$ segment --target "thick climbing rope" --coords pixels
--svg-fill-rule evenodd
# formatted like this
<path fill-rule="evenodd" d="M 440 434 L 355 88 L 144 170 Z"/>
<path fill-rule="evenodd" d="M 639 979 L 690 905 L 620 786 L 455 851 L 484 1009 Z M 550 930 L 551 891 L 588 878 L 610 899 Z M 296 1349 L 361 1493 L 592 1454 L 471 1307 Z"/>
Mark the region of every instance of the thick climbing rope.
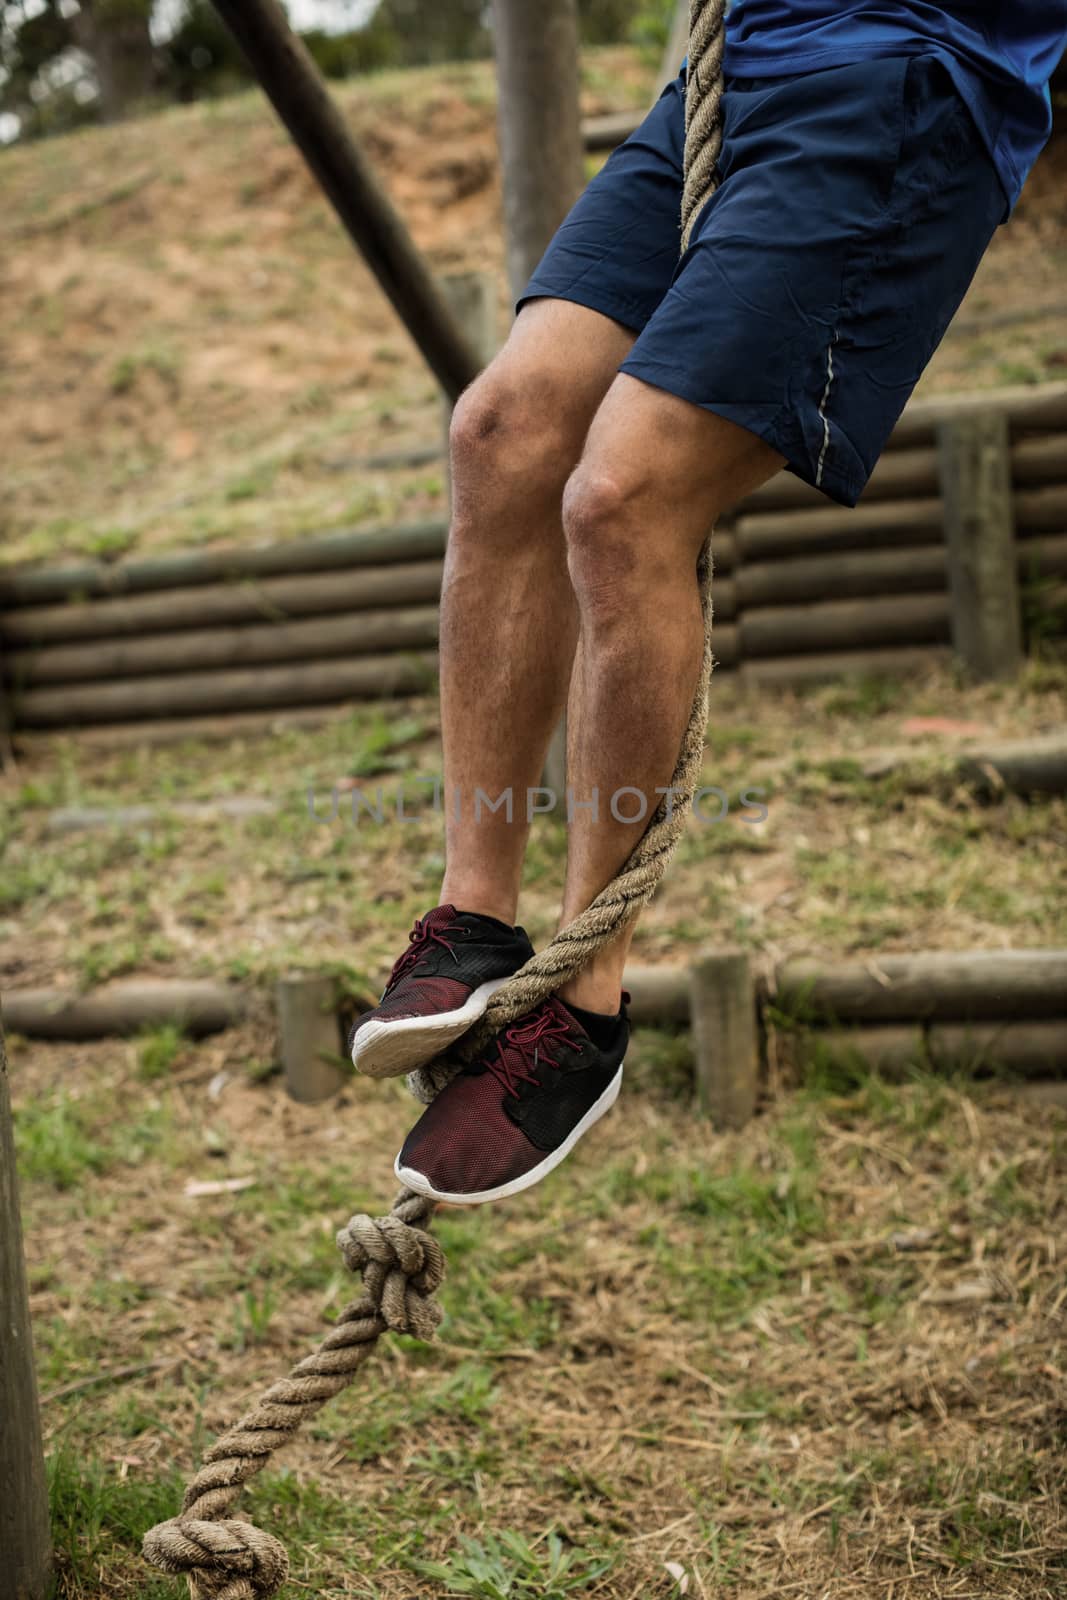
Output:
<path fill-rule="evenodd" d="M 357 1214 L 336 1237 L 347 1267 L 363 1275 L 363 1296 L 346 1306 L 318 1349 L 270 1387 L 249 1411 L 214 1443 L 186 1491 L 180 1516 L 150 1529 L 142 1546 L 146 1559 L 165 1572 L 187 1575 L 191 1600 L 266 1600 L 283 1585 L 290 1569 L 286 1550 L 274 1536 L 227 1515 L 244 1484 L 329 1400 L 346 1388 L 387 1330 L 431 1340 L 442 1314 L 434 1295 L 445 1273 L 441 1245 L 427 1229 L 435 1209 L 434 1202 L 402 1190 L 389 1213 L 377 1219 Z"/>
<path fill-rule="evenodd" d="M 682 207 L 682 250 L 687 249 L 696 219 L 718 185 L 717 166 L 723 139 L 722 106 L 726 0 L 690 0 L 690 25 L 685 110 L 684 181 Z"/>
<path fill-rule="evenodd" d="M 284 1584 L 290 1567 L 285 1549 L 275 1537 L 229 1514 L 244 1484 L 328 1401 L 347 1387 L 387 1330 L 431 1340 L 442 1315 L 434 1295 L 446 1270 L 441 1246 L 429 1230 L 436 1205 L 403 1189 L 385 1217 L 354 1216 L 336 1238 L 347 1267 L 363 1275 L 363 1294 L 345 1308 L 317 1350 L 278 1381 L 209 1450 L 186 1491 L 180 1515 L 149 1530 L 143 1541 L 144 1557 L 159 1569 L 187 1577 L 191 1600 L 269 1600 Z M 614 879 L 593 902 L 497 992 L 464 1054 L 468 1055 L 503 1025 L 530 1010 L 580 970 L 593 954 L 614 942 L 655 892 L 681 835 L 698 779 L 704 745 L 711 667 L 711 559 L 706 543 L 696 566 L 704 621 L 704 650 L 688 724 L 671 782 L 646 831 Z M 715 188 L 715 163 L 721 144 L 720 112 L 725 0 L 691 0 L 682 238 L 685 249 L 697 214 Z M 418 1097 L 429 1101 L 463 1064 L 454 1059 L 410 1075 L 408 1082 Z"/>

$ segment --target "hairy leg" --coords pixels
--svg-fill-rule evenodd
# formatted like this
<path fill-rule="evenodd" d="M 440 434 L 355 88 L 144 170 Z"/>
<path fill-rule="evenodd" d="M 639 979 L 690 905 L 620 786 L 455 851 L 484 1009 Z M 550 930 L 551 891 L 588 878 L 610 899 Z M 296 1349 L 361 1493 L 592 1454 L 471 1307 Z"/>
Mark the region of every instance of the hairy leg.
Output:
<path fill-rule="evenodd" d="M 592 419 L 633 339 L 633 334 L 601 314 L 564 301 L 544 299 L 524 307 L 503 350 L 458 402 L 451 427 L 452 515 L 441 602 L 441 683 L 447 857 L 441 902 L 514 922 L 527 834 L 526 791 L 538 784 L 549 740 L 565 704 L 577 633 L 577 611 L 567 567 L 561 520 L 562 490 L 579 456 Z M 492 812 L 486 803 L 509 789 L 513 795 L 511 821 L 504 806 Z"/>
<path fill-rule="evenodd" d="M 622 373 L 615 380 L 592 425 L 581 461 L 569 480 L 564 497 L 564 522 L 570 572 L 579 605 L 580 633 L 568 708 L 568 773 L 575 804 L 569 830 L 569 855 L 562 920 L 573 918 L 606 885 L 639 838 L 659 798 L 654 790 L 669 783 L 688 720 L 701 661 L 703 631 L 696 566 L 699 550 L 717 515 L 777 471 L 783 459 L 753 434 L 690 403 Z M 615 1012 L 632 928 L 561 991 L 564 999 L 595 1011 Z M 638 790 L 649 801 L 646 816 L 628 823 L 611 815 L 611 797 L 624 788 Z M 620 815 L 634 815 L 639 799 L 628 794 L 617 802 Z M 587 806 L 595 789 L 599 796 L 596 816 Z"/>

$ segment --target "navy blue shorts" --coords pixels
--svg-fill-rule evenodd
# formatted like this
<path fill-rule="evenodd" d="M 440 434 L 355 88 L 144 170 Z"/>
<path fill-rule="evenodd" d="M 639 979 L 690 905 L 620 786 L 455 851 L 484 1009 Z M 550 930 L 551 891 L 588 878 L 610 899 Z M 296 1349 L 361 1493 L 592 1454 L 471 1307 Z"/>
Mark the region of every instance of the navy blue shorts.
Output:
<path fill-rule="evenodd" d="M 639 129 L 608 160 L 561 226 L 519 304 L 540 296 L 589 306 L 639 335 L 620 370 L 723 416 L 757 434 L 783 455 L 793 472 L 844 505 L 854 505 L 911 391 L 945 331 L 1005 210 L 1005 193 L 976 128 L 946 69 L 931 56 L 887 57 L 791 77 L 727 79 L 720 186 L 702 212 L 685 255 L 679 260 L 685 78 L 670 84 Z"/>

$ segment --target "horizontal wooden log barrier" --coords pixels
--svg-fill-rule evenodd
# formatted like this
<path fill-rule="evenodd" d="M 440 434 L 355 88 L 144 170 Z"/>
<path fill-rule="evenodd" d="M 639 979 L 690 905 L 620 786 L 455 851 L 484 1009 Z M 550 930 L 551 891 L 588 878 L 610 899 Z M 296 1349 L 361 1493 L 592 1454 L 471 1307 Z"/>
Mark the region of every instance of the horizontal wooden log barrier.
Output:
<path fill-rule="evenodd" d="M 811 509 L 761 513 L 740 512 L 736 526 L 736 544 L 742 562 L 826 554 L 842 551 L 909 548 L 943 544 L 943 503 L 939 497 L 880 501 L 850 509 L 825 503 Z"/>
<path fill-rule="evenodd" d="M 14 653 L 8 664 L 12 678 L 23 690 L 45 684 L 75 684 L 158 673 L 200 671 L 310 659 L 315 660 L 436 647 L 438 635 L 438 606 L 360 611 L 312 617 L 300 622 L 279 622 L 151 635 L 147 637 L 52 647 Z"/>
<path fill-rule="evenodd" d="M 972 1070 L 1002 1069 L 1026 1078 L 1042 1079 L 1067 1071 L 1067 1020 L 1037 1022 L 1009 1021 L 896 1025 L 827 1030 L 808 1036 L 808 1043 L 821 1059 L 845 1067 L 859 1060 L 868 1069 L 892 1080 L 904 1076 L 912 1067 L 927 1065 L 942 1072 L 957 1068 Z"/>
<path fill-rule="evenodd" d="M 1017 486 L 1027 487 L 1037 485 L 1067 482 L 1067 432 L 1058 432 L 1019 439 L 1011 446 L 1011 463 L 1012 481 Z"/>
<path fill-rule="evenodd" d="M 943 542 L 899 550 L 842 550 L 834 555 L 808 555 L 765 562 L 745 562 L 715 590 L 715 614 L 726 620 L 741 614 L 742 639 L 749 614 L 765 605 L 791 608 L 811 602 L 873 599 L 892 609 L 897 599 L 919 594 L 947 594 L 947 552 Z M 1058 534 L 1021 542 L 1017 548 L 1017 563 L 1022 580 L 1067 577 L 1067 536 Z M 827 634 L 825 646 L 835 649 L 835 640 Z"/>
<path fill-rule="evenodd" d="M 200 715 L 194 712 L 157 719 L 136 717 L 122 722 L 67 724 L 60 721 L 42 729 L 22 728 L 16 737 L 19 750 L 51 752 L 57 740 L 69 740 L 83 748 L 118 750 L 197 742 L 235 742 L 344 720 L 350 713 L 350 703 L 343 700 L 274 707 L 262 710 Z M 861 651 L 759 659 L 739 664 L 736 657 L 736 629 L 729 623 L 716 626 L 714 637 L 718 672 L 725 680 L 754 690 L 784 691 L 841 680 L 923 673 L 951 661 L 951 650 L 937 646 Z M 410 693 L 425 692 L 421 685 Z"/>
<path fill-rule="evenodd" d="M 742 611 L 738 626 L 741 659 L 746 663 L 755 658 L 832 652 L 892 645 L 909 646 L 944 643 L 950 638 L 948 593 L 882 598 L 878 599 L 833 600 L 805 605 L 768 606 Z"/>
<path fill-rule="evenodd" d="M 823 497 L 797 479 L 781 474 L 736 507 L 738 556 L 741 562 L 798 554 L 819 554 L 841 549 L 923 545 L 942 538 L 943 505 L 936 493 L 936 482 L 931 481 L 927 493 L 916 498 L 865 499 L 854 509 L 829 506 Z M 1067 532 L 1067 483 L 1058 481 L 1014 490 L 1013 509 L 1019 533 Z"/>
<path fill-rule="evenodd" d="M 423 560 L 404 564 L 350 569 L 331 573 L 252 580 L 239 583 L 175 589 L 160 594 L 13 610 L 0 615 L 0 633 L 9 648 L 204 628 L 207 624 L 252 623 L 389 606 L 408 606 L 437 602 L 443 564 L 437 560 Z"/>
<path fill-rule="evenodd" d="M 436 668 L 436 656 L 395 654 L 200 674 L 174 675 L 28 690 L 17 700 L 20 723 L 29 728 L 60 727 L 81 724 L 258 709 L 353 699 L 386 697 L 429 691 Z"/>
<path fill-rule="evenodd" d="M 640 125 L 647 114 L 647 106 L 640 109 L 603 114 L 584 118 L 581 125 L 582 140 L 585 150 L 590 153 L 610 152 L 624 142 Z"/>
<path fill-rule="evenodd" d="M 735 604 L 745 613 L 755 607 L 782 605 L 798 606 L 810 601 L 872 597 L 891 597 L 947 590 L 946 552 L 943 543 L 906 549 L 840 551 L 836 553 L 742 564 L 733 582 Z"/>
<path fill-rule="evenodd" d="M 936 449 L 925 447 L 920 449 L 886 451 L 877 463 L 864 490 L 863 504 L 889 498 L 937 496 L 939 484 Z M 825 495 L 792 473 L 783 470 L 739 504 L 738 512 L 743 513 L 790 507 L 826 506 Z"/>
<path fill-rule="evenodd" d="M 631 1021 L 636 1025 L 688 1024 L 690 1011 L 690 986 L 688 969 L 674 965 L 659 966 L 632 964 L 625 968 L 624 984 L 631 997 L 629 1010 Z"/>
<path fill-rule="evenodd" d="M 738 626 L 734 623 L 719 621 L 717 611 L 713 620 L 712 637 L 712 644 L 714 660 L 718 668 L 733 669 L 740 663 L 740 642 Z"/>
<path fill-rule="evenodd" d="M 999 742 L 960 752 L 957 764 L 960 777 L 977 791 L 994 797 L 1003 790 L 1023 795 L 1067 793 L 1067 734 L 1058 732 L 1041 737 Z"/>
<path fill-rule="evenodd" d="M 776 975 L 776 1003 L 781 1009 L 809 1019 L 822 1018 L 835 1023 L 915 1021 L 953 1021 L 1067 1018 L 1067 950 L 1038 949 L 878 956 L 865 963 L 856 961 L 831 964 L 798 958 L 779 965 Z"/>
<path fill-rule="evenodd" d="M 980 793 L 994 797 L 1006 790 L 1023 795 L 1067 793 L 1067 733 L 1058 732 L 1043 736 L 985 744 L 960 750 L 949 760 L 953 779 L 963 781 Z M 868 760 L 864 768 L 865 776 L 875 779 L 915 771 L 917 785 L 926 788 L 929 782 L 922 756 L 911 750 L 883 752 Z"/>
<path fill-rule="evenodd" d="M 816 558 L 741 567 L 733 585 L 738 618 L 736 650 L 743 663 L 767 657 L 882 647 L 949 643 L 951 636 L 951 618 L 943 549 L 906 552 L 872 552 L 862 555 Z M 1042 590 L 1039 580 L 1067 575 L 1067 537 L 1041 539 L 1016 547 L 1020 578 L 1036 585 L 1027 601 L 1029 609 L 1054 621 L 1060 611 L 1058 590 Z"/>
<path fill-rule="evenodd" d="M 1053 578 L 1067 576 L 1067 533 L 1055 535 L 1039 535 L 1017 541 L 1016 550 L 1019 577 L 1024 582 L 1031 579 Z"/>
<path fill-rule="evenodd" d="M 842 651 L 744 660 L 737 669 L 737 677 L 742 687 L 758 691 L 776 690 L 784 692 L 838 682 L 922 674 L 946 665 L 952 660 L 952 651 L 946 646 L 931 645 L 877 650 Z"/>
<path fill-rule="evenodd" d="M 1017 490 L 1013 496 L 1013 510 L 1017 534 L 1025 535 L 1028 531 L 1043 532 L 1067 533 L 1067 483 L 1057 483 L 1038 488 Z"/>
<path fill-rule="evenodd" d="M 1067 430 L 1067 383 L 1059 382 L 1041 385 L 1020 385 L 912 399 L 895 426 L 889 442 L 891 449 L 910 449 L 933 444 L 937 429 L 942 422 L 977 412 L 993 410 L 1006 414 L 1014 438 L 1030 433 L 1036 434 Z"/>
<path fill-rule="evenodd" d="M 119 980 L 84 994 L 58 988 L 8 989 L 3 994 L 3 1013 L 7 1030 L 24 1036 L 65 1040 L 81 1040 L 133 1034 L 150 1027 L 175 1024 L 191 1037 L 216 1032 L 238 1023 L 247 1013 L 247 997 L 240 989 L 209 981 L 162 979 Z"/>
<path fill-rule="evenodd" d="M 447 526 L 443 518 L 360 530 L 340 530 L 268 544 L 223 547 L 216 550 L 178 551 L 147 557 L 134 557 L 117 562 L 88 561 L 53 567 L 15 567 L 0 570 L 0 608 L 54 604 L 65 601 L 137 594 L 253 578 L 266 578 L 433 559 L 444 556 Z"/>

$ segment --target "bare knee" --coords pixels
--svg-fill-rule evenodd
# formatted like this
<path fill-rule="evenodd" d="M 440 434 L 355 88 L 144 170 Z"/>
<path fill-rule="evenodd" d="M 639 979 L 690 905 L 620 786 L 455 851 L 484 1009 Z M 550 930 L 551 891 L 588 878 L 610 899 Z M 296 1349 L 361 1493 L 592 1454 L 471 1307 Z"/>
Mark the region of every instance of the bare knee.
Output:
<path fill-rule="evenodd" d="M 514 368 L 497 362 L 462 394 L 453 411 L 449 439 L 453 478 L 461 493 L 468 485 L 484 489 L 497 483 L 511 490 L 520 482 L 533 489 L 542 483 L 553 486 L 558 497 L 567 473 L 581 447 L 581 438 L 571 439 L 561 415 L 566 405 L 560 382 L 548 374 Z"/>
<path fill-rule="evenodd" d="M 623 618 L 631 602 L 634 589 L 644 581 L 643 544 L 635 515 L 639 498 L 633 485 L 625 482 L 620 474 L 582 464 L 570 475 L 563 497 L 563 521 L 568 568 L 584 623 L 591 626 L 608 625 Z"/>

